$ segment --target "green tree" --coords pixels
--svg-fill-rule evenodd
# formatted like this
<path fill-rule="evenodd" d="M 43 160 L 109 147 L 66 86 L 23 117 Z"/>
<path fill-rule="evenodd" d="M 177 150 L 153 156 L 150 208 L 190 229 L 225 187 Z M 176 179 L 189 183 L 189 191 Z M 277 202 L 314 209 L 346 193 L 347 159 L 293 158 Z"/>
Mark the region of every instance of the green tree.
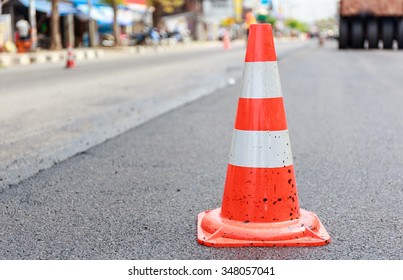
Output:
<path fill-rule="evenodd" d="M 331 18 L 318 20 L 315 23 L 318 28 L 319 31 L 324 31 L 333 30 L 337 24 L 336 21 L 337 20 L 333 17 L 329 17 Z"/>
<path fill-rule="evenodd" d="M 295 19 L 288 19 L 285 21 L 285 25 L 289 27 L 290 29 L 297 30 L 301 32 L 308 32 L 309 30 L 309 26 L 307 24 Z"/>
<path fill-rule="evenodd" d="M 276 18 L 272 16 L 268 15 L 264 15 L 260 14 L 257 17 L 257 21 L 260 23 L 268 23 L 274 26 L 276 22 Z"/>
<path fill-rule="evenodd" d="M 113 34 L 116 46 L 120 46 L 121 45 L 120 34 L 120 29 L 117 18 L 118 12 L 118 6 L 121 5 L 125 4 L 125 0 L 101 0 L 106 4 L 107 4 L 111 6 L 113 10 Z"/>
<path fill-rule="evenodd" d="M 51 33 L 50 40 L 51 38 L 50 49 L 53 50 L 59 50 L 62 48 L 60 30 L 59 26 L 60 22 L 60 17 L 58 9 L 58 4 L 59 0 L 51 0 L 51 16 L 50 27 Z"/>

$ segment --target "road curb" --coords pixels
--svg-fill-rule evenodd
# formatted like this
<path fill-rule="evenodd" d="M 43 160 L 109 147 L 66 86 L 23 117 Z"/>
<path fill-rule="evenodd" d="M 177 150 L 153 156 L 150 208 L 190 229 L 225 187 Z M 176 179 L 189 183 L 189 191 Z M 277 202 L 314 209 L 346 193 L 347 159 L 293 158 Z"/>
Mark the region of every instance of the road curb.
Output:
<path fill-rule="evenodd" d="M 44 51 L 28 53 L 16 53 L 12 54 L 6 53 L 0 53 L 0 66 L 5 67 L 9 67 L 21 65 L 41 64 L 50 63 L 56 63 L 61 62 L 66 60 L 67 54 L 67 50 L 63 50 L 59 51 Z M 105 50 L 101 49 L 90 49 L 86 50 L 80 49 L 75 49 L 74 52 L 77 60 L 89 60 L 99 58 L 105 57 Z"/>
<path fill-rule="evenodd" d="M 73 49 L 75 57 L 77 61 L 88 60 L 92 60 L 104 57 L 112 53 L 127 54 L 136 54 L 140 55 L 145 54 L 159 53 L 176 51 L 189 50 L 201 48 L 217 46 L 221 42 L 192 42 L 190 43 L 179 43 L 174 45 L 156 46 L 137 46 L 113 48 L 108 48 L 78 49 Z M 9 67 L 21 65 L 41 64 L 50 63 L 58 63 L 66 60 L 67 54 L 67 49 L 57 51 L 42 51 L 27 53 L 0 53 L 0 67 Z"/>
<path fill-rule="evenodd" d="M 221 46 L 223 42 L 215 41 L 202 41 L 204 42 L 194 41 L 196 42 L 170 44 L 166 45 L 150 46 L 125 46 L 117 48 L 99 48 L 85 49 L 79 48 L 73 49 L 76 61 L 88 60 L 92 60 L 105 57 L 111 54 L 127 54 L 140 55 L 158 53 L 183 51 L 204 48 Z M 41 64 L 50 63 L 58 63 L 66 60 L 67 54 L 67 48 L 59 51 L 42 51 L 27 53 L 0 53 L 0 67 L 9 67 L 21 65 Z M 242 40 L 236 40 L 230 43 L 233 45 L 242 45 L 246 42 Z M 277 39 L 274 41 L 288 41 L 285 39 Z"/>

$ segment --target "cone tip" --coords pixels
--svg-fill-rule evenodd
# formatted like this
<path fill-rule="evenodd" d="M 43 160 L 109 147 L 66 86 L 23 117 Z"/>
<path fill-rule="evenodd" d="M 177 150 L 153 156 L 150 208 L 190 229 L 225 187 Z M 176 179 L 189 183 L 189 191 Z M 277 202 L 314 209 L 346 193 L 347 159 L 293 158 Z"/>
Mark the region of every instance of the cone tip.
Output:
<path fill-rule="evenodd" d="M 276 61 L 276 55 L 273 37 L 272 26 L 269 24 L 252 24 L 250 28 L 246 53 L 245 62 L 257 62 L 272 61 Z"/>

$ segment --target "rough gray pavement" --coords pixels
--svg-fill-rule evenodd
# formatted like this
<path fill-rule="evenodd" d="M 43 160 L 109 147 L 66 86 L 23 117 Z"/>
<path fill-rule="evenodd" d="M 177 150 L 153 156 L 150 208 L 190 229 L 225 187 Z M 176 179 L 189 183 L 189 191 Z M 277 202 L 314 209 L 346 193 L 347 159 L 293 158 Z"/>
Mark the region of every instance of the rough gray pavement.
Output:
<path fill-rule="evenodd" d="M 196 217 L 199 212 L 220 206 L 239 89 L 239 83 L 152 120 L 124 134 L 86 151 L 3 191 L 0 197 L 0 257 L 6 259 L 402 259 L 403 211 L 401 205 L 403 198 L 403 122 L 401 74 L 403 70 L 403 53 L 395 51 L 338 51 L 335 45 L 327 43 L 325 49 L 314 45 L 286 55 L 279 63 L 301 207 L 317 214 L 332 237 L 332 242 L 328 246 L 301 248 L 208 248 L 196 243 Z"/>
<path fill-rule="evenodd" d="M 218 89 L 226 86 L 230 78 L 238 79 L 241 75 L 245 42 L 235 42 L 231 51 L 225 51 L 220 43 L 203 45 L 198 48 L 170 51 L 159 53 L 131 54 L 124 52 L 109 53 L 104 59 L 93 61 L 80 61 L 73 70 L 64 70 L 65 62 L 48 65 L 36 65 L 1 70 L 0 81 L 0 136 L 0 191 L 52 165 L 102 142 L 161 114 L 213 92 Z M 303 43 L 293 42 L 283 43 L 278 43 L 280 55 L 296 48 L 303 47 Z"/>
<path fill-rule="evenodd" d="M 72 70 L 65 70 L 63 65 L 44 65 L 28 67 L 24 69 L 8 69 L 0 79 L 2 86 L 0 97 L 0 102 L 4 108 L 0 111 L 1 133 L 4 137 L 1 142 L 0 161 L 2 165 L 0 176 L 5 184 L 14 184 L 32 175 L 37 172 L 88 148 L 100 143 L 160 114 L 198 98 L 226 85 L 230 76 L 240 77 L 242 62 L 241 58 L 242 46 L 231 52 L 226 52 L 221 48 L 206 48 L 199 50 L 139 56 L 135 55 L 116 56 L 99 61 L 77 63 L 77 67 Z M 220 59 L 222 63 L 213 63 Z"/>

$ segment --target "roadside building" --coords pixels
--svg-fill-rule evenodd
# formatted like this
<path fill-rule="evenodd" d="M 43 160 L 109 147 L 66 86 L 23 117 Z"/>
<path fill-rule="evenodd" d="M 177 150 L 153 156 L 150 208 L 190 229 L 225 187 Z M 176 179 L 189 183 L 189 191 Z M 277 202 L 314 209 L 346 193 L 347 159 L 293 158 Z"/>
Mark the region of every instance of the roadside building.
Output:
<path fill-rule="evenodd" d="M 204 0 L 203 3 L 203 20 L 206 26 L 207 38 L 209 40 L 215 40 L 219 39 L 220 35 L 220 29 L 222 22 L 229 18 L 233 18 L 235 13 L 234 7 L 233 0 Z"/>
<path fill-rule="evenodd" d="M 99 43 L 102 35 L 111 32 L 113 20 L 113 9 L 100 0 L 91 0 L 92 5 L 91 14 L 89 16 L 88 0 L 67 0 L 58 2 L 58 9 L 60 17 L 60 29 L 63 46 L 73 45 L 77 47 L 84 47 L 89 46 L 89 18 L 94 19 L 96 28 L 95 31 L 96 46 Z M 150 19 L 150 10 L 146 5 L 145 0 L 126 0 L 127 4 L 119 7 L 118 14 L 118 22 L 124 34 L 132 32 L 134 26 L 140 22 Z M 51 2 L 47 0 L 35 0 L 37 35 L 38 39 L 37 46 L 44 49 L 48 48 L 50 43 L 50 26 Z M 29 10 L 30 0 L 9 0 L 2 8 L 2 13 L 11 15 L 11 31 L 13 40 L 15 41 L 16 27 L 16 23 L 18 16 L 23 16 L 25 19 L 29 19 Z"/>

